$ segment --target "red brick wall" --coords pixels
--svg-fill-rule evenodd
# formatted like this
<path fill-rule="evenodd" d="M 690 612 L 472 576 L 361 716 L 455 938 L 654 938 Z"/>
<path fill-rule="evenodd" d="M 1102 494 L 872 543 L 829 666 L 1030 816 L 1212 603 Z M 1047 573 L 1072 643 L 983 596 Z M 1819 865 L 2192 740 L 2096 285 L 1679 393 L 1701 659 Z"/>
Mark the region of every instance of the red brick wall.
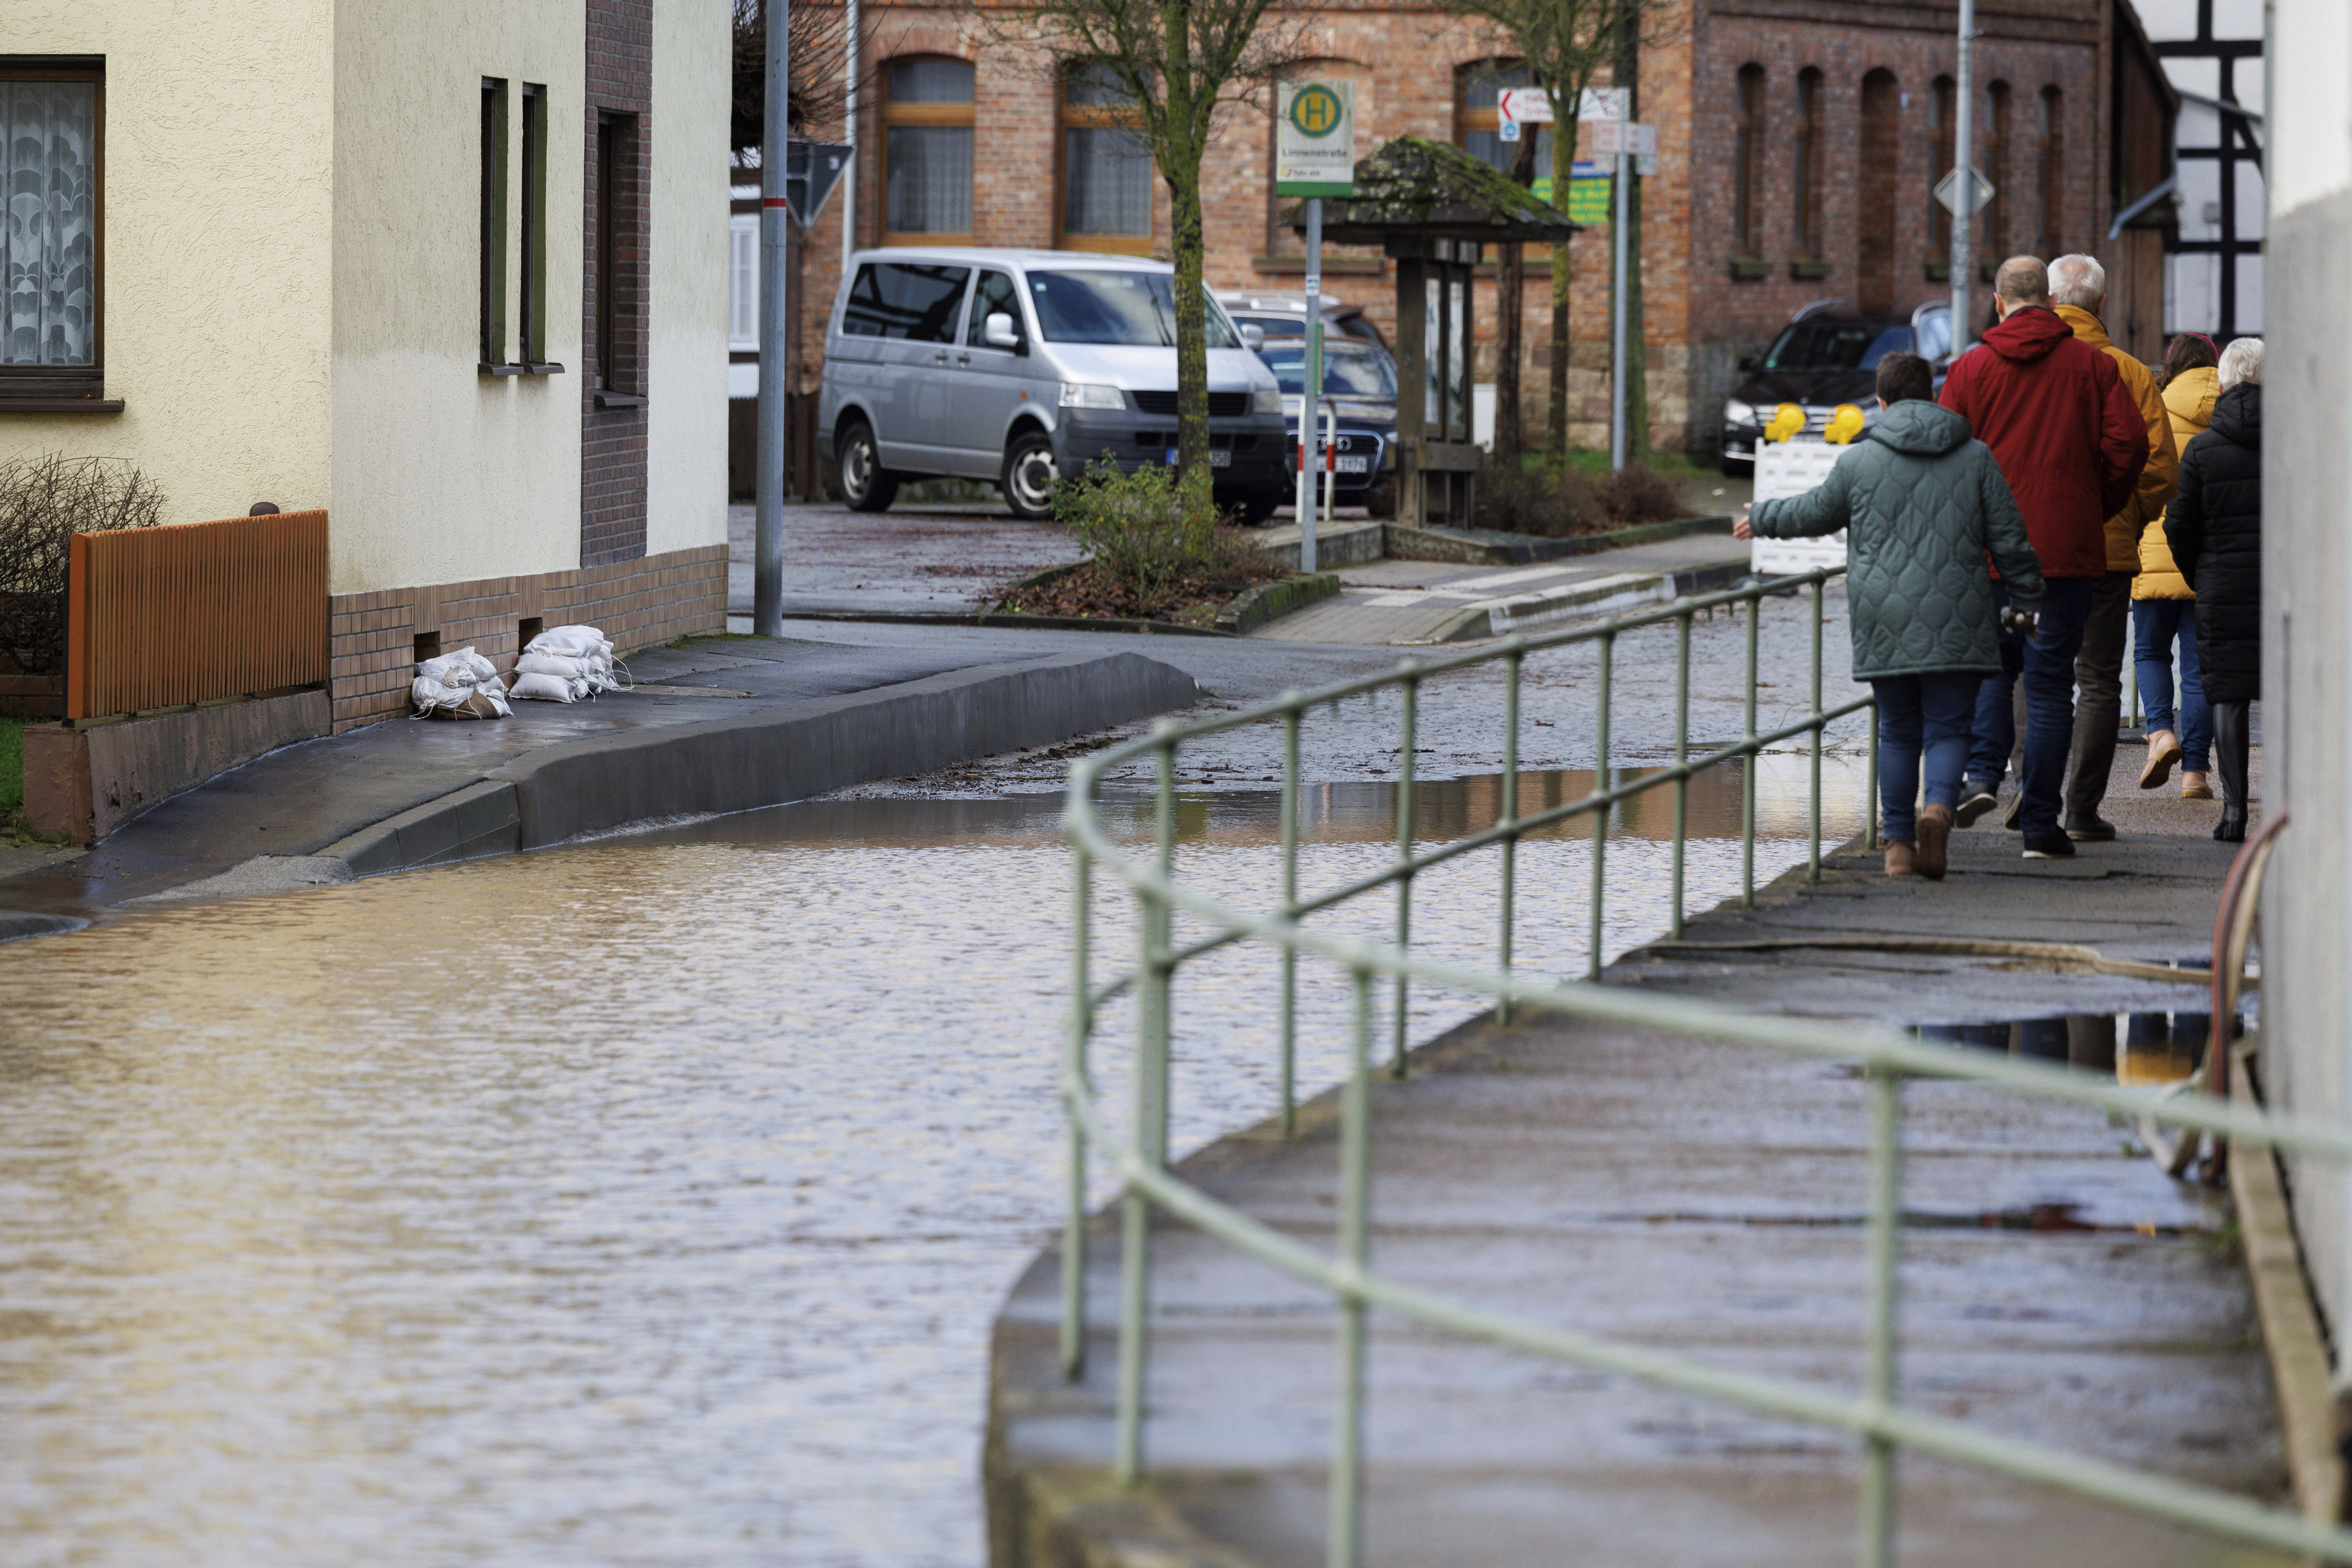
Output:
<path fill-rule="evenodd" d="M 1643 265 L 1653 442 L 1663 448 L 1711 443 L 1736 358 L 1759 349 L 1801 304 L 1855 295 L 1859 231 L 1860 81 L 1874 68 L 1895 74 L 1899 132 L 1892 163 L 1892 289 L 1900 308 L 1948 290 L 1924 270 L 1930 164 L 1927 97 L 1934 76 L 1953 69 L 1948 12 L 1898 0 L 1675 0 L 1655 14 L 1642 56 L 1642 117 L 1660 131 L 1659 172 L 1643 182 Z M 869 58 L 935 52 L 972 60 L 975 65 L 975 243 L 1040 247 L 1053 245 L 1056 128 L 1050 59 L 996 41 L 981 47 L 978 23 L 938 7 L 868 3 L 865 12 Z M 1360 154 L 1401 133 L 1454 141 L 1457 70 L 1509 50 L 1489 28 L 1432 5 L 1364 1 L 1313 18 L 1317 68 L 1357 84 Z M 2011 167 L 1987 174 L 2006 191 L 2031 189 L 2037 94 L 2045 80 L 2065 88 L 2070 148 L 2099 146 L 2094 114 L 2105 100 L 2097 58 L 2102 0 L 1980 0 L 1977 79 L 2012 84 Z M 1273 230 L 1269 124 L 1263 112 L 1240 104 L 1227 110 L 1204 174 L 1208 278 L 1214 288 L 1297 290 L 1297 237 Z M 1573 241 L 1570 438 L 1583 447 L 1606 444 L 1609 235 L 1603 226 Z M 1730 147 L 1738 69 L 1751 60 L 1765 68 L 1764 278 L 1730 277 Z M 1795 279 L 1791 176 L 1797 73 L 1808 65 L 1822 70 L 1824 278 Z M 835 205 L 808 243 L 800 306 L 805 324 L 797 385 L 816 386 L 824 323 L 838 283 L 843 205 Z M 1522 395 L 1532 432 L 1546 421 L 1550 308 L 1548 267 L 1529 258 Z M 2067 162 L 2070 245 L 2090 245 L 2101 233 L 2095 158 L 2077 152 Z M 1392 325 L 1394 272 L 1383 264 L 1378 272 L 1330 269 L 1326 289 Z M 878 160 L 863 153 L 855 206 L 859 244 L 879 243 Z M 1477 292 L 1481 379 L 1492 379 L 1495 300 L 1490 268 Z M 870 150 L 881 132 L 869 98 L 858 138 Z M 1979 124 L 1979 161 L 1990 156 L 1990 136 Z M 1164 192 L 1157 232 L 1167 241 Z"/>
<path fill-rule="evenodd" d="M 528 616 L 545 625 L 584 624 L 597 626 L 623 655 L 686 636 L 725 630 L 728 550 L 713 545 L 568 571 L 335 596 L 331 601 L 331 670 L 330 686 L 335 732 L 405 713 L 417 635 L 436 632 L 444 653 L 470 646 L 502 668 L 510 668 L 520 652 L 519 624 Z"/>
<path fill-rule="evenodd" d="M 649 255 L 651 0 L 587 0 L 583 323 L 582 563 L 590 565 L 643 557 L 646 546 L 646 414 L 644 406 Z M 612 245 L 614 278 L 601 277 L 602 136 L 616 135 L 615 210 L 635 219 Z M 600 342 L 603 294 L 616 289 L 614 343 Z M 614 405 L 598 393 L 607 389 L 640 398 L 635 405 Z"/>

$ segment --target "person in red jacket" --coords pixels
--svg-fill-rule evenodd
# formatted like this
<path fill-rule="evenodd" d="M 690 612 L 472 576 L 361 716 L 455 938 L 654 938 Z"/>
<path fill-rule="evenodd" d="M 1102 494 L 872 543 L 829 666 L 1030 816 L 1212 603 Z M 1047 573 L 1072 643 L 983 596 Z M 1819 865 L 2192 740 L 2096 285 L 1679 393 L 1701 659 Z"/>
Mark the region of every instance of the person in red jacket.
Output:
<path fill-rule="evenodd" d="M 1956 821 L 1967 826 L 1992 807 L 2015 741 L 2011 696 L 2023 676 L 2027 716 L 2020 794 L 2009 825 L 2022 828 L 2026 858 L 2071 857 L 2074 846 L 2060 825 L 2061 794 L 2074 729 L 2074 668 L 2095 589 L 2108 571 L 2105 521 L 2129 502 L 2149 454 L 2146 426 L 2112 359 L 2084 341 L 2050 307 L 2048 274 L 2040 259 L 2021 256 L 2003 262 L 1994 280 L 1999 323 L 1951 364 L 1939 402 L 1968 419 L 1974 435 L 1990 447 L 2018 503 L 2045 581 L 2046 597 L 2032 631 L 2004 634 L 2001 674 L 1986 678 L 1979 694 L 1969 768 Z"/>

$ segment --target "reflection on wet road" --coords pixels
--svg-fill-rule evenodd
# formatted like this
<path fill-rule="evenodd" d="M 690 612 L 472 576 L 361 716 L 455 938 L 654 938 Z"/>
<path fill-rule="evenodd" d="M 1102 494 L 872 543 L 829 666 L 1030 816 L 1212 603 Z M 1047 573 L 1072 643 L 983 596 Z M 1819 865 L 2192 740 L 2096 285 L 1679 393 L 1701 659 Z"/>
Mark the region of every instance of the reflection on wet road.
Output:
<path fill-rule="evenodd" d="M 237 902 L 116 912 L 86 931 L 0 946 L 0 1533 L 11 1562 L 87 1564 L 688 1563 L 972 1565 L 982 1560 L 976 1482 L 988 1319 L 1052 1220 L 1061 1147 L 1052 1078 L 1066 963 L 1066 860 L 1052 795 L 999 800 L 833 800 L 516 858 Z M 1234 949 L 1185 971 L 1176 1110 L 1183 1148 L 1265 1114 L 1274 1099 L 1272 955 Z M 1179 861 L 1192 883 L 1236 900 L 1266 900 L 1275 883 L 1272 795 L 1188 798 Z M 1588 828 L 1574 826 L 1522 851 L 1519 952 L 1531 970 L 1580 969 Z M 1310 889 L 1364 874 L 1392 856 L 1393 796 L 1376 785 L 1312 791 L 1301 882 Z M 1646 941 L 1664 925 L 1664 795 L 1614 825 L 1611 943 Z M 1419 879 L 1415 935 L 1443 955 L 1483 959 L 1494 931 L 1490 858 Z M 1803 758 L 1766 759 L 1759 876 L 1803 858 Z M 1309 966 L 1301 1000 L 1306 1086 L 1330 1082 L 1342 1058 L 1343 983 Z M 1417 811 L 1432 834 L 1484 824 L 1493 781 L 1425 786 Z M 1693 844 L 1689 901 L 1701 908 L 1737 888 L 1737 837 Z M 1858 827 L 1861 768 L 1832 759 L 1830 833 Z M 1694 788 L 1694 831 L 1737 825 L 1736 781 Z M 1470 999 L 1423 993 L 1412 1004 L 1417 1038 L 1475 1009 Z M 1108 814 L 1124 837 L 1149 833 L 1148 805 L 1124 797 Z M 1135 921 L 1105 889 L 1106 967 Z M 1530 776 L 1533 803 L 1583 794 L 1590 778 Z M 1332 930 L 1384 931 L 1385 903 L 1334 914 Z M 1115 1016 L 1103 1053 L 1112 1100 L 1125 1062 Z"/>

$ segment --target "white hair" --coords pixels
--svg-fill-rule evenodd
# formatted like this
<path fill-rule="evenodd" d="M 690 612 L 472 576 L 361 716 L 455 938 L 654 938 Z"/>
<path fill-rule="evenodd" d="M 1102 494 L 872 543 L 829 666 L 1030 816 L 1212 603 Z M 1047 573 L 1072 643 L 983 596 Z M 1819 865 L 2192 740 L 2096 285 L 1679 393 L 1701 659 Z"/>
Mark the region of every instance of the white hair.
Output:
<path fill-rule="evenodd" d="M 2219 384 L 2223 389 L 2243 383 L 2259 384 L 2262 380 L 2263 341 L 2258 338 L 2242 337 L 2233 340 L 2222 350 L 2219 362 Z"/>
<path fill-rule="evenodd" d="M 2108 285 L 2105 269 L 2097 260 L 2086 255 L 2074 254 L 2061 257 L 2049 265 L 2051 296 L 2053 303 L 2095 311 L 2103 303 Z"/>

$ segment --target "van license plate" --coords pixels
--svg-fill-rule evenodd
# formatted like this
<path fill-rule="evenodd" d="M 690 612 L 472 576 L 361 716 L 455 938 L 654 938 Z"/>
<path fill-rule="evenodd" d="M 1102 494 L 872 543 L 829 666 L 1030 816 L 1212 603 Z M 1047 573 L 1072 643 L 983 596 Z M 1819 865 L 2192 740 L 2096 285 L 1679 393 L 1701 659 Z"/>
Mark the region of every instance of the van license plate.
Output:
<path fill-rule="evenodd" d="M 1339 456 L 1334 460 L 1336 472 L 1343 474 L 1368 474 L 1370 470 L 1370 459 L 1369 456 Z"/>
<path fill-rule="evenodd" d="M 1225 468 L 1230 467 L 1232 455 L 1230 449 L 1213 449 L 1209 454 L 1210 466 L 1213 468 Z M 1180 460 L 1178 448 L 1171 447 L 1167 450 L 1166 461 L 1169 466 L 1176 466 Z"/>

